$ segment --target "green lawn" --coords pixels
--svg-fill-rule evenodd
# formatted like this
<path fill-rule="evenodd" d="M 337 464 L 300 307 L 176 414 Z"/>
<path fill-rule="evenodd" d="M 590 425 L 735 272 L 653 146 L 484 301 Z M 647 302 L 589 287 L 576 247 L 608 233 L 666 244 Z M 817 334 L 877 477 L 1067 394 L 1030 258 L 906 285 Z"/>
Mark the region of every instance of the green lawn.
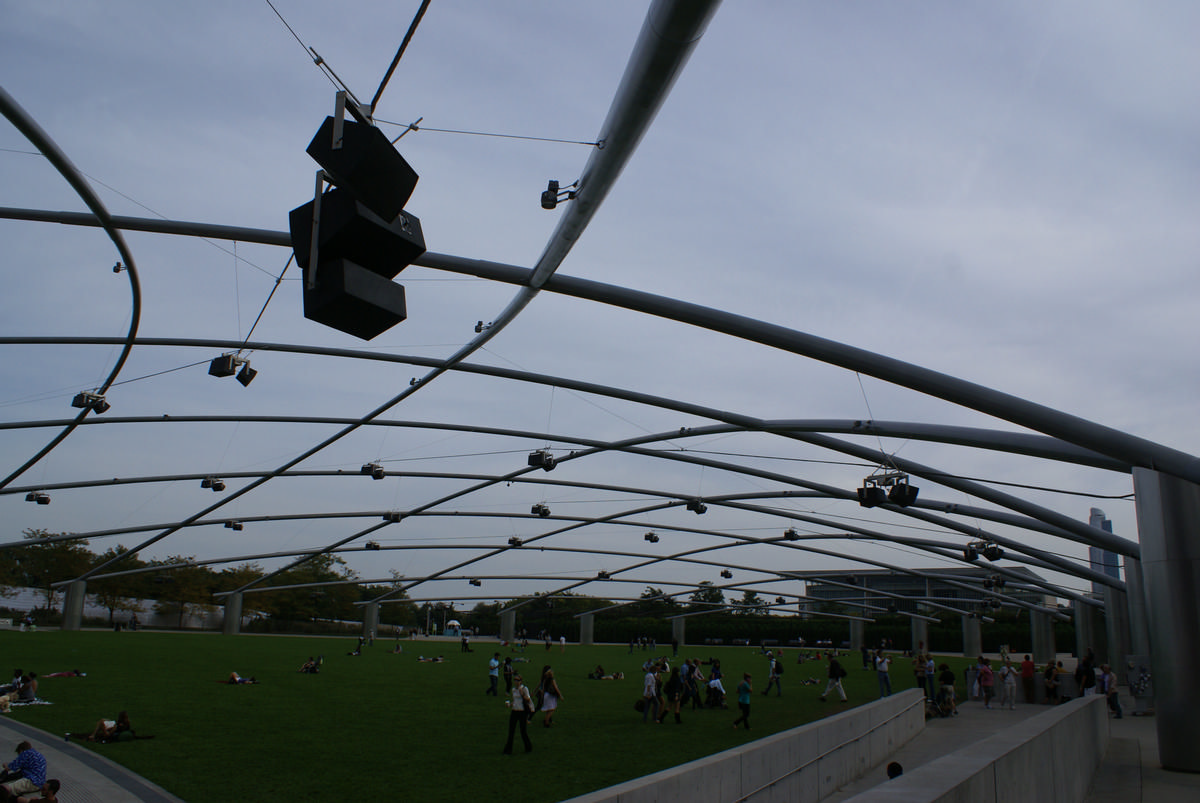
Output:
<path fill-rule="evenodd" d="M 5 679 L 14 666 L 44 674 L 79 668 L 87 678 L 45 678 L 38 695 L 54 704 L 14 708 L 8 716 L 54 733 L 88 730 L 99 720 L 127 709 L 136 730 L 155 739 L 91 747 L 192 803 L 218 803 L 231 799 L 231 789 L 241 801 L 322 798 L 335 788 L 369 799 L 395 796 L 434 801 L 491 795 L 517 789 L 526 801 L 557 801 L 669 767 L 843 710 L 848 706 L 816 699 L 825 682 L 824 663 L 797 664 L 797 650 L 785 650 L 784 697 L 754 695 L 751 733 L 731 728 L 737 709 L 684 711 L 682 724 L 644 725 L 632 706 L 641 693 L 641 662 L 651 654 L 621 646 L 567 647 L 565 653 L 530 645 L 527 664 L 517 664 L 532 688 L 544 664 L 552 664 L 565 698 L 550 730 L 540 726 L 540 713 L 530 727 L 535 752 L 501 755 L 507 723 L 503 684 L 498 698 L 486 696 L 488 659 L 498 645 L 476 640 L 469 655 L 452 642 L 403 640 L 403 654 L 391 653 L 395 641 L 381 640 L 357 657 L 347 655 L 356 641 L 342 638 L 92 631 L 23 633 L 0 631 L 0 649 L 11 664 L 0 671 Z M 681 657 L 720 657 L 731 694 L 744 671 L 753 673 L 756 690 L 765 686 L 767 662 L 754 647 L 681 647 Z M 877 698 L 876 673 L 863 670 L 857 654 L 843 659 L 851 675 L 844 681 L 853 706 Z M 894 690 L 914 686 L 906 659 L 898 659 L 892 672 Z M 591 681 L 586 676 L 598 664 L 627 675 L 624 681 Z M 326 658 L 320 675 L 302 675 L 296 670 L 310 654 Z M 259 685 L 232 686 L 219 683 L 233 671 L 259 679 Z M 444 664 L 419 663 L 418 655 L 444 654 Z M 801 685 L 810 676 L 820 685 Z"/>

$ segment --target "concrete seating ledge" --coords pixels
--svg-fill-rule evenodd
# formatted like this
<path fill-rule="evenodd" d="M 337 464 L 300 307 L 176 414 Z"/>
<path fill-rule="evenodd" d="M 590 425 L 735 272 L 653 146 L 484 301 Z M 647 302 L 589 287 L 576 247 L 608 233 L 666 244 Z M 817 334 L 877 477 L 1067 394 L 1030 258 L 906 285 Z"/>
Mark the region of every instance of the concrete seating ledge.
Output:
<path fill-rule="evenodd" d="M 1107 751 L 1110 735 L 1105 697 L 1094 695 L 1069 701 L 1013 727 L 917 768 L 849 799 L 855 803 L 995 803 L 1006 801 L 1054 800 L 1058 803 L 1072 803 L 1086 798 L 1090 784 Z"/>
<path fill-rule="evenodd" d="M 726 751 L 571 799 L 568 803 L 728 803 L 735 801 L 767 803 L 801 800 L 819 800 L 866 773 L 920 732 L 924 725 L 924 696 L 914 688 Z"/>

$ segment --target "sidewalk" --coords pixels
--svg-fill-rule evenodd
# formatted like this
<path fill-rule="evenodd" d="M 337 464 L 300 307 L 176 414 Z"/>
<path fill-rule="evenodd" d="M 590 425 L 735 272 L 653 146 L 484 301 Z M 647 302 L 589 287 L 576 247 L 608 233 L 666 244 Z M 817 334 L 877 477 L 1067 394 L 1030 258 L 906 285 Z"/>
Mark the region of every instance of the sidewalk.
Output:
<path fill-rule="evenodd" d="M 65 741 L 62 735 L 53 735 L 5 716 L 0 718 L 0 755 L 11 756 L 16 744 L 27 739 L 47 760 L 48 778 L 56 778 L 63 784 L 58 796 L 63 803 L 183 803 L 180 799 L 91 750 Z"/>
<path fill-rule="evenodd" d="M 1156 724 L 1153 716 L 1132 716 L 1128 713 L 1120 720 L 1109 718 L 1111 746 L 1103 764 L 1097 772 L 1087 798 L 1090 803 L 1193 803 L 1200 800 L 1200 774 L 1183 773 L 1164 770 L 1159 763 Z M 967 701 L 959 704 L 960 716 L 929 720 L 920 734 L 868 772 L 864 777 L 823 799 L 822 803 L 843 801 L 887 781 L 886 764 L 896 760 L 908 771 L 981 740 L 1047 711 L 1047 707 L 1037 704 L 1019 704 L 1015 710 L 985 709 L 981 702 Z"/>

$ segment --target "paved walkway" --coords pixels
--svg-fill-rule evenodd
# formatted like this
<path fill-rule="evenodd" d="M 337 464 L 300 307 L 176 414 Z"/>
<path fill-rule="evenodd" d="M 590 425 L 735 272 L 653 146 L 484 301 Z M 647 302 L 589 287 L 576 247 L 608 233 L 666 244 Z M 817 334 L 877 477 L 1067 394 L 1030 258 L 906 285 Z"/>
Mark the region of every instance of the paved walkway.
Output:
<path fill-rule="evenodd" d="M 1153 716 L 1132 716 L 1129 695 L 1122 693 L 1127 714 L 1121 720 L 1109 719 L 1111 745 L 1104 763 L 1098 771 L 1087 799 L 1090 803 L 1195 803 L 1200 800 L 1200 774 L 1165 771 L 1159 763 L 1156 724 Z M 1024 704 L 1017 706 L 1016 710 L 985 709 L 981 702 L 968 701 L 959 704 L 960 715 L 952 718 L 929 720 L 920 734 L 874 768 L 858 781 L 823 799 L 822 803 L 846 800 L 886 781 L 886 763 L 897 760 L 907 771 L 965 747 L 1049 710 L 1045 706 Z"/>
<path fill-rule="evenodd" d="M 180 799 L 90 749 L 65 741 L 62 735 L 53 735 L 4 715 L 0 720 L 0 754 L 8 758 L 19 741 L 27 740 L 47 758 L 48 777 L 57 779 L 63 784 L 58 798 L 65 803 L 183 803 Z"/>

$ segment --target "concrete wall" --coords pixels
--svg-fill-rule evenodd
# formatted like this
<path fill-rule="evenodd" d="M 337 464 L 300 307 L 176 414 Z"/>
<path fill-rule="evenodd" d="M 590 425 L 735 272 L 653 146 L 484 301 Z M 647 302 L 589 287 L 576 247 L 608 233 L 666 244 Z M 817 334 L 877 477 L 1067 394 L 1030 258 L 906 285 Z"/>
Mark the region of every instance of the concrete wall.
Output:
<path fill-rule="evenodd" d="M 1060 705 L 1007 730 L 910 771 L 898 778 L 849 799 L 855 803 L 1025 803 L 1035 800 L 1052 800 L 1056 803 L 1072 803 L 1083 801 L 1091 781 L 1107 750 L 1109 739 L 1109 725 L 1104 697 L 1090 696 Z"/>
<path fill-rule="evenodd" d="M 912 689 L 737 748 L 572 799 L 569 803 L 727 803 L 744 800 L 754 803 L 789 803 L 796 800 L 818 800 L 867 772 L 920 732 L 924 725 L 924 706 L 920 692 Z"/>

